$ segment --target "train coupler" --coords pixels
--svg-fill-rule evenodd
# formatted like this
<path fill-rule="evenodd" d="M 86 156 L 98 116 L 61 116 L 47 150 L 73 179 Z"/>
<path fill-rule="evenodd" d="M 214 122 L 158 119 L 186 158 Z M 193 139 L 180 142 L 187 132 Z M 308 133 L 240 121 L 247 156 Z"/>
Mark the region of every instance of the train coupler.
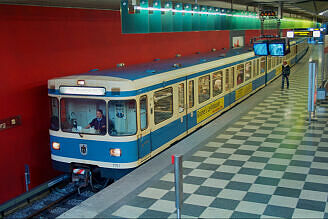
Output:
<path fill-rule="evenodd" d="M 92 173 L 90 169 L 75 168 L 72 172 L 72 182 L 76 184 L 78 187 L 78 193 L 81 194 L 81 188 L 84 188 L 90 185 L 93 191 Z"/>

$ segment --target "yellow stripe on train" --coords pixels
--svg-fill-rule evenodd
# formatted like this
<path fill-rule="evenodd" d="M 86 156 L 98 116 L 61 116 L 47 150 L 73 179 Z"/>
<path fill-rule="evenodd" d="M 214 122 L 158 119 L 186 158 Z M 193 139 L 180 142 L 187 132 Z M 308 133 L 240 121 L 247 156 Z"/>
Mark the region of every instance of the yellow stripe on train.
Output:
<path fill-rule="evenodd" d="M 197 123 L 201 122 L 202 121 L 216 113 L 224 108 L 224 97 L 221 98 L 209 104 L 198 110 L 197 111 Z"/>

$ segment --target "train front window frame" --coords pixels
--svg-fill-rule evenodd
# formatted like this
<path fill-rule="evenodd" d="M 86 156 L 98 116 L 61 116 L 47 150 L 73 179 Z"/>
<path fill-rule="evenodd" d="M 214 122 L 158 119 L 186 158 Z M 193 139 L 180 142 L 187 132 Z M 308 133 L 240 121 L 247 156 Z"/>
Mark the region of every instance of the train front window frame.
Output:
<path fill-rule="evenodd" d="M 135 135 L 137 132 L 137 111 L 136 107 L 137 107 L 135 99 L 123 99 L 125 100 L 119 99 L 121 100 L 109 100 L 108 105 L 108 132 L 110 136 L 128 136 Z"/>
<path fill-rule="evenodd" d="M 59 102 L 57 98 L 55 97 L 49 97 L 49 102 L 50 108 L 49 106 L 50 112 L 50 130 L 57 131 L 59 131 L 60 124 L 59 121 Z"/>
<path fill-rule="evenodd" d="M 107 122 L 106 117 L 107 113 L 106 104 L 105 100 L 100 99 L 72 98 L 61 98 L 60 103 L 60 115 L 61 129 L 63 132 L 74 133 L 86 134 L 97 135 L 105 135 L 107 131 Z"/>

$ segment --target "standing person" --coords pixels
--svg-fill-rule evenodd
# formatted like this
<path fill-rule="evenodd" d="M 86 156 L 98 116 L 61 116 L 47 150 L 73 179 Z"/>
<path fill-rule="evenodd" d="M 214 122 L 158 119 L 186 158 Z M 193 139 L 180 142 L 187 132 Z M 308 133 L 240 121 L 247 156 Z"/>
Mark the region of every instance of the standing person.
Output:
<path fill-rule="evenodd" d="M 284 89 L 284 82 L 286 78 L 287 85 L 287 89 L 289 89 L 289 79 L 290 71 L 290 67 L 287 63 L 286 61 L 283 62 L 282 71 L 282 84 L 281 89 Z"/>

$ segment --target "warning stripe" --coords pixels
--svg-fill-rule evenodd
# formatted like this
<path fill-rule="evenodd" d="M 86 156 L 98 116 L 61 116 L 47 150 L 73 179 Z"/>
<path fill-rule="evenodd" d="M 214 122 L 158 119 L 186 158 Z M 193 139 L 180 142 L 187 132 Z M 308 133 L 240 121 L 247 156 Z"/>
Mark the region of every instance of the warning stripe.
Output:
<path fill-rule="evenodd" d="M 85 170 L 83 169 L 73 169 L 73 173 L 76 174 L 81 174 L 79 175 L 85 174 Z"/>

